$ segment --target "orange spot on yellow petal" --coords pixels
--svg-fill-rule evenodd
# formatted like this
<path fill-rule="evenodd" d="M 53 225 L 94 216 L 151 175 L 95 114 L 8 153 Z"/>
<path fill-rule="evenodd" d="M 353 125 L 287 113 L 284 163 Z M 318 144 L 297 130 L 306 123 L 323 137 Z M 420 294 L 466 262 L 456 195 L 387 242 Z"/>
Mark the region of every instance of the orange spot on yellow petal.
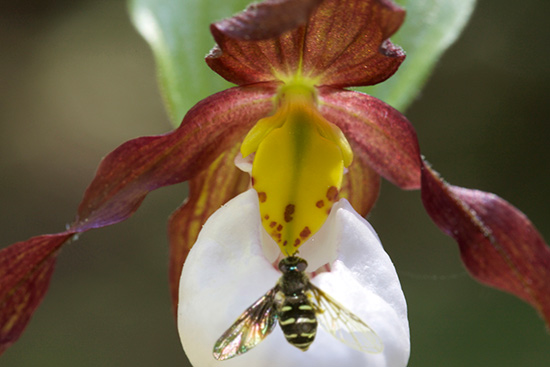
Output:
<path fill-rule="evenodd" d="M 287 223 L 288 222 L 292 221 L 293 217 L 291 216 L 293 215 L 295 210 L 295 206 L 292 204 L 288 204 L 285 208 L 284 215 L 284 219 Z"/>
<path fill-rule="evenodd" d="M 275 231 L 274 230 L 271 234 L 271 237 L 275 239 L 277 243 L 280 243 L 282 240 L 282 235 L 279 231 L 279 233 Z"/>
<path fill-rule="evenodd" d="M 307 237 L 311 235 L 311 230 L 306 226 L 299 234 L 302 239 L 306 239 Z"/>
<path fill-rule="evenodd" d="M 334 186 L 330 186 L 326 194 L 327 199 L 332 202 L 336 201 L 336 200 L 338 196 L 338 188 Z"/>
<path fill-rule="evenodd" d="M 265 202 L 267 198 L 267 194 L 264 192 L 258 192 L 258 197 L 260 202 L 263 203 Z"/>

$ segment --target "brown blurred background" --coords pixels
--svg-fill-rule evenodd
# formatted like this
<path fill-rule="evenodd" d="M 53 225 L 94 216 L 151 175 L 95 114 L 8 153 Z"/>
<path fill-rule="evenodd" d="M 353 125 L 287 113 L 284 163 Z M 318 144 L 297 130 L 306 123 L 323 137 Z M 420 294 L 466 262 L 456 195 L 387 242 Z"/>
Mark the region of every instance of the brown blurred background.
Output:
<path fill-rule="evenodd" d="M 101 158 L 124 141 L 137 136 L 162 133 L 171 129 L 156 85 L 154 63 L 147 45 L 131 26 L 124 1 L 120 0 L 0 1 L 0 247 L 40 234 L 61 231 L 73 218 L 76 207 Z M 494 192 L 526 212 L 545 238 L 550 240 L 550 182 L 549 161 L 550 72 L 548 51 L 550 3 L 545 0 L 505 1 L 481 0 L 468 28 L 456 45 L 445 55 L 425 89 L 407 113 L 417 130 L 423 154 L 446 179 L 454 184 Z M 20 340 L 0 358 L 0 367 L 53 366 L 187 366 L 171 313 L 167 279 L 166 219 L 185 197 L 185 184 L 153 192 L 133 218 L 113 227 L 87 233 L 79 241 L 63 248 L 49 292 Z M 550 365 L 550 337 L 534 309 L 516 298 L 478 284 L 467 275 L 460 262 L 456 245 L 433 225 L 422 208 L 418 192 L 403 192 L 384 182 L 381 198 L 370 218 L 395 263 L 408 301 L 412 343 L 411 367 L 511 366 L 534 367 Z"/>

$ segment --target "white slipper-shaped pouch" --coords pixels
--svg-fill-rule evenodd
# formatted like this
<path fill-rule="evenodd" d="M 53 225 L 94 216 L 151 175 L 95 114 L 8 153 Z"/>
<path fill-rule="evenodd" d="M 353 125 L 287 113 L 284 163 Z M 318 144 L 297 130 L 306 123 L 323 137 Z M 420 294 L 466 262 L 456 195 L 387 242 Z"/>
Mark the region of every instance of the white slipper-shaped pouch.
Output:
<path fill-rule="evenodd" d="M 279 326 L 253 348 L 228 360 L 218 361 L 213 357 L 213 347 L 220 337 L 246 309 L 275 286 L 281 275 L 276 266 L 280 253 L 277 246 L 265 232 L 260 223 L 257 193 L 252 189 L 233 199 L 213 214 L 205 224 L 183 267 L 180 283 L 178 315 L 178 328 L 183 347 L 192 365 L 198 367 L 222 366 L 227 367 L 300 367 L 306 366 L 325 367 L 343 366 L 388 367 L 405 367 L 410 356 L 410 342 L 406 303 L 394 266 L 370 224 L 353 210 L 350 204 L 344 199 L 335 204 L 325 224 L 313 237 L 300 248 L 299 256 L 308 262 L 307 272 L 313 272 L 312 283 L 367 324 L 383 344 L 378 353 L 368 353 L 357 351 L 334 337 L 322 327 L 318 328 L 316 337 L 310 348 L 304 352 L 288 343 Z"/>

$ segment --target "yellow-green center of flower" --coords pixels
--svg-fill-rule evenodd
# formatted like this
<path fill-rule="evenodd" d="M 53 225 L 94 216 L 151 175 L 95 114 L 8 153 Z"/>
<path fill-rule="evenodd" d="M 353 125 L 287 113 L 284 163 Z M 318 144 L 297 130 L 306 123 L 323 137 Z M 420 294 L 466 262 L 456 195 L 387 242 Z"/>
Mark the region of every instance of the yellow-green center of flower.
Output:
<path fill-rule="evenodd" d="M 244 157 L 255 152 L 252 169 L 252 184 L 258 194 L 263 227 L 278 244 L 284 255 L 291 255 L 297 252 L 298 248 L 323 225 L 333 204 L 337 199 L 342 182 L 344 169 L 351 163 L 353 156 L 349 143 L 339 128 L 325 119 L 317 109 L 315 91 L 314 87 L 303 83 L 291 83 L 281 87 L 276 97 L 278 107 L 274 115 L 260 120 L 251 130 L 242 143 L 241 152 Z"/>

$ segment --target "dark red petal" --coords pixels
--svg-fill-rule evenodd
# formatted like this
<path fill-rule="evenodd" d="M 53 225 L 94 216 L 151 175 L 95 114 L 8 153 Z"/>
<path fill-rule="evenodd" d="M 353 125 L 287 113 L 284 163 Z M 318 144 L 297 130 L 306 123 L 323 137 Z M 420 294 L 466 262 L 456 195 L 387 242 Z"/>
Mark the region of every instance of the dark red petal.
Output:
<path fill-rule="evenodd" d="M 14 244 L 0 251 L 0 354 L 19 338 L 34 312 L 42 300 L 47 290 L 51 276 L 53 272 L 58 249 L 71 237 L 73 233 L 63 233 L 55 235 L 45 235 L 32 238 L 28 240 Z"/>
<path fill-rule="evenodd" d="M 212 24 L 211 30 L 217 45 L 206 58 L 208 65 L 216 72 L 229 81 L 240 85 L 257 82 L 271 81 L 283 76 L 295 75 L 301 67 L 302 75 L 319 78 L 319 84 L 339 87 L 369 85 L 376 84 L 390 77 L 398 68 L 405 56 L 402 50 L 387 40 L 402 24 L 404 17 L 404 11 L 388 0 L 324 0 L 312 14 L 308 23 L 274 38 L 260 41 L 244 41 L 246 28 L 239 30 L 239 39 L 235 38 L 230 24 L 240 22 L 239 18 L 246 18 L 248 22 L 256 22 L 255 17 L 261 17 L 260 13 L 246 12 L 233 18 Z M 292 1 L 279 3 L 278 9 L 289 6 Z M 254 32 L 249 30 L 252 38 Z"/>
<path fill-rule="evenodd" d="M 302 46 L 302 33 L 292 32 L 276 38 L 260 41 L 246 41 L 234 39 L 226 36 L 217 28 L 217 24 L 213 24 L 210 29 L 217 44 L 210 52 L 205 59 L 210 68 L 227 80 L 238 85 L 242 85 L 261 82 L 277 81 L 276 72 L 285 75 L 293 75 L 297 72 Z"/>
<path fill-rule="evenodd" d="M 405 58 L 405 54 L 401 48 L 392 44 L 388 39 L 402 24 L 406 13 L 391 1 L 377 0 L 341 0 L 339 1 L 326 1 L 320 5 L 307 26 L 304 49 L 303 66 L 304 74 L 321 77 L 319 84 L 340 87 L 373 85 L 381 82 L 393 75 Z"/>
<path fill-rule="evenodd" d="M 511 293 L 525 300 L 538 310 L 549 326 L 550 324 L 550 249 L 534 226 L 523 213 L 499 197 L 490 193 L 453 186 L 446 183 L 425 163 L 422 172 L 422 199 L 427 212 L 442 231 L 456 240 L 459 245 L 463 262 L 469 271 L 477 280 L 491 286 Z"/>
<path fill-rule="evenodd" d="M 170 244 L 170 268 L 169 272 L 170 286 L 174 312 L 177 311 L 179 288 L 179 283 L 182 266 L 202 227 L 211 214 L 232 198 L 244 191 L 248 188 L 250 179 L 248 174 L 237 169 L 234 163 L 234 159 L 240 147 L 240 142 L 231 149 L 225 152 L 212 163 L 209 168 L 192 179 L 189 183 L 190 193 L 188 198 L 181 207 L 176 210 L 170 218 L 168 229 Z"/>
<path fill-rule="evenodd" d="M 404 189 L 418 189 L 420 185 L 420 170 L 421 164 L 419 147 L 415 131 L 411 124 L 401 113 L 385 103 L 371 96 L 359 92 L 339 90 L 326 87 L 319 88 L 320 108 L 321 112 L 325 118 L 340 128 L 352 146 L 355 155 L 360 156 L 376 171 L 391 182 Z"/>
<path fill-rule="evenodd" d="M 78 232 L 116 223 L 125 219 L 135 212 L 147 194 L 157 188 L 185 181 L 196 175 L 224 151 L 232 146 L 239 139 L 261 118 L 266 116 L 273 108 L 271 99 L 275 92 L 276 86 L 272 84 L 260 84 L 251 86 L 228 89 L 207 98 L 200 102 L 189 111 L 179 128 L 165 135 L 138 138 L 125 143 L 104 158 L 99 167 L 95 178 L 87 189 L 78 211 L 78 220 L 71 228 Z"/>
<path fill-rule="evenodd" d="M 366 216 L 370 211 L 374 205 L 378 197 L 380 189 L 380 177 L 369 165 L 362 155 L 356 154 L 352 163 L 348 168 L 348 173 L 344 175 L 342 186 L 339 196 L 348 200 L 356 211 L 362 216 Z"/>
<path fill-rule="evenodd" d="M 255 3 L 251 5 L 244 11 L 231 18 L 226 19 L 216 23 L 216 28 L 229 37 L 247 40 L 262 40 L 278 36 L 287 31 L 298 27 L 306 22 L 312 11 L 324 0 L 267 0 L 260 3 Z"/>
<path fill-rule="evenodd" d="M 104 158 L 79 207 L 77 218 L 68 231 L 53 235 L 40 236 L 10 246 L 0 251 L 0 333 L 0 350 L 5 349 L 18 338 L 45 293 L 53 268 L 57 251 L 72 235 L 119 222 L 132 215 L 149 192 L 160 187 L 188 180 L 210 165 L 224 150 L 230 149 L 243 137 L 253 124 L 272 110 L 272 98 L 277 86 L 264 84 L 230 89 L 216 94 L 200 102 L 190 110 L 177 130 L 164 135 L 138 138 L 125 143 Z"/>

